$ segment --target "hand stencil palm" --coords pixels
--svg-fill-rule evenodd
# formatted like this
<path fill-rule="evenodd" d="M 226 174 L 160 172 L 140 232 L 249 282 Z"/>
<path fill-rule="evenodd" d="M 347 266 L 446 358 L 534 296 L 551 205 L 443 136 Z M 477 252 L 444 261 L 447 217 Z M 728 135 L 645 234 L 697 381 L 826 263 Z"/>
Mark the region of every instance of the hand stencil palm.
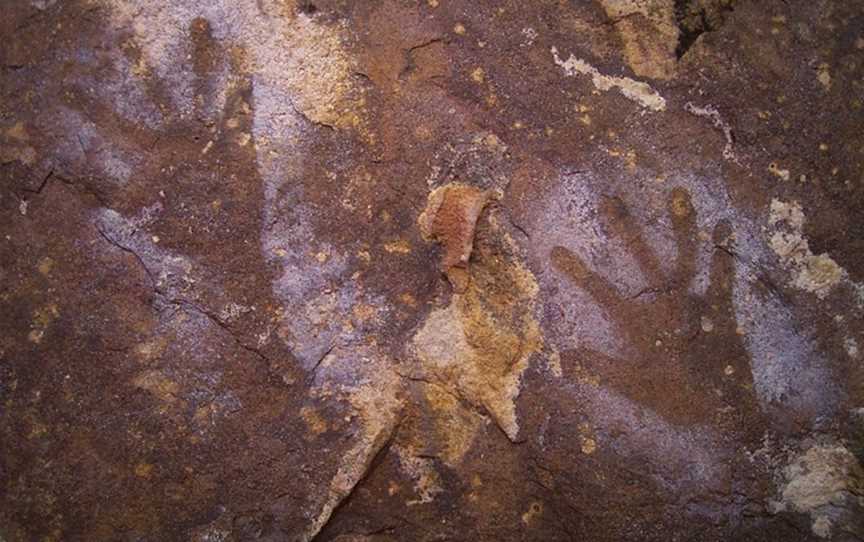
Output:
<path fill-rule="evenodd" d="M 708 422 L 715 410 L 728 406 L 743 407 L 743 402 L 752 401 L 749 362 L 745 348 L 738 334 L 732 301 L 732 291 L 735 271 L 733 257 L 722 247 L 730 233 L 727 223 L 718 223 L 713 233 L 715 244 L 710 265 L 710 286 L 704 295 L 694 295 L 687 292 L 696 275 L 698 239 L 696 213 L 686 190 L 679 188 L 672 191 L 668 201 L 668 212 L 673 228 L 678 255 L 669 273 L 664 272 L 660 257 L 646 242 L 640 226 L 623 202 L 616 198 L 604 198 L 600 211 L 610 229 L 631 252 L 649 285 L 629 298 L 622 295 L 616 286 L 589 267 L 578 255 L 562 246 L 555 246 L 550 253 L 553 266 L 586 292 L 612 317 L 628 349 L 629 361 L 586 347 L 568 350 L 562 353 L 564 363 L 582 363 L 589 372 L 601 375 L 601 385 L 608 385 L 637 402 L 643 404 L 674 423 Z M 671 386 L 692 400 L 683 408 L 680 399 L 669 400 L 668 391 Z"/>

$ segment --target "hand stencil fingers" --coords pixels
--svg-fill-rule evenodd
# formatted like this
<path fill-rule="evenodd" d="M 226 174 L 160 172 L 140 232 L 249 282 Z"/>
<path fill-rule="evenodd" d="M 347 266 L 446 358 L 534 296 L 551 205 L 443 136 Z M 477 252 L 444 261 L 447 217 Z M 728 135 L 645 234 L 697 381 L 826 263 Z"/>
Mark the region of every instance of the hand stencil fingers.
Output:
<path fill-rule="evenodd" d="M 616 288 L 604 278 L 589 268 L 582 259 L 571 251 L 561 246 L 555 246 L 552 250 L 550 255 L 553 266 L 566 275 L 575 284 L 586 291 L 600 305 L 610 309 L 619 306 L 622 300 Z"/>
<path fill-rule="evenodd" d="M 731 225 L 725 220 L 718 223 L 715 227 L 712 235 L 713 239 L 714 249 L 712 256 L 710 270 L 710 286 L 706 298 L 722 305 L 732 311 L 732 289 L 735 278 L 735 268 L 734 253 L 732 247 L 726 247 L 731 233 Z"/>
<path fill-rule="evenodd" d="M 698 246 L 696 213 L 689 194 L 684 188 L 676 187 L 672 192 L 668 201 L 668 213 L 672 223 L 675 235 L 678 254 L 673 278 L 676 285 L 683 287 L 687 286 L 695 274 L 696 256 Z"/>
<path fill-rule="evenodd" d="M 612 232 L 624 243 L 629 251 L 639 264 L 648 284 L 655 284 L 661 280 L 661 270 L 655 252 L 645 240 L 642 227 L 635 219 L 623 201 L 617 197 L 606 197 L 601 201 L 600 210 Z"/>

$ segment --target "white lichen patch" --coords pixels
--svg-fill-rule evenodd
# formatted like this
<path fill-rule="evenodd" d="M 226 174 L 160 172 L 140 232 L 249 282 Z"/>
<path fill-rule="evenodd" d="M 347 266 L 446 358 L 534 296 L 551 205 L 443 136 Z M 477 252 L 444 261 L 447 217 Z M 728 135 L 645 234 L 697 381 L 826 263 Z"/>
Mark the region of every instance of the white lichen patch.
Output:
<path fill-rule="evenodd" d="M 590 76 L 593 84 L 599 91 L 608 91 L 616 87 L 622 95 L 647 109 L 656 112 L 666 110 L 666 100 L 647 83 L 639 81 L 626 77 L 620 77 L 605 75 L 585 61 L 572 55 L 565 61 L 560 58 L 559 53 L 556 47 L 552 47 L 551 51 L 555 64 L 563 68 L 567 76 L 583 75 Z"/>
<path fill-rule="evenodd" d="M 774 230 L 769 239 L 769 245 L 785 267 L 791 270 L 793 274 L 790 284 L 795 287 L 816 294 L 820 299 L 825 298 L 830 291 L 846 277 L 847 273 L 827 254 L 814 255 L 802 231 L 805 220 L 800 204 L 794 201 L 788 203 L 773 198 L 770 207 L 769 224 Z"/>
<path fill-rule="evenodd" d="M 549 355 L 547 359 L 547 367 L 550 372 L 557 378 L 562 378 L 563 374 L 560 355 L 557 350 L 553 350 Z"/>
<path fill-rule="evenodd" d="M 832 77 L 830 71 L 830 65 L 826 63 L 821 63 L 817 69 L 817 81 L 821 84 L 825 91 L 830 91 L 832 86 Z"/>
<path fill-rule="evenodd" d="M 40 344 L 47 330 L 53 321 L 59 317 L 60 313 L 56 304 L 52 303 L 36 309 L 33 313 L 33 317 L 31 325 L 31 330 L 28 335 L 28 340 L 36 344 Z"/>
<path fill-rule="evenodd" d="M 251 307 L 232 302 L 228 302 L 219 313 L 219 319 L 227 322 L 236 320 L 244 314 L 254 311 L 256 307 Z"/>
<path fill-rule="evenodd" d="M 524 37 L 524 39 L 519 46 L 526 47 L 533 45 L 538 36 L 537 32 L 534 28 L 530 27 L 524 27 L 521 32 Z"/>
<path fill-rule="evenodd" d="M 774 226 L 785 222 L 789 227 L 799 230 L 803 227 L 805 220 L 802 208 L 797 202 L 786 203 L 774 198 L 770 205 L 769 226 Z"/>
<path fill-rule="evenodd" d="M 433 460 L 425 457 L 419 457 L 412 449 L 399 446 L 394 446 L 401 470 L 414 482 L 414 490 L 418 498 L 407 502 L 408 506 L 428 503 L 433 501 L 437 495 L 443 492 L 440 477 L 435 469 Z"/>
<path fill-rule="evenodd" d="M 697 106 L 691 102 L 687 102 L 684 109 L 694 115 L 708 119 L 718 129 L 722 131 L 725 140 L 725 144 L 722 153 L 723 158 L 740 165 L 740 163 L 734 152 L 734 139 L 731 126 L 724 120 L 717 108 L 712 105 L 701 106 Z"/>
<path fill-rule="evenodd" d="M 786 511 L 804 513 L 811 517 L 813 533 L 822 538 L 830 538 L 836 528 L 843 529 L 844 525 L 855 520 L 856 515 L 864 511 L 864 499 L 861 495 L 862 475 L 862 467 L 852 452 L 840 444 L 817 444 L 795 457 L 781 472 L 781 485 L 779 491 L 779 499 L 771 504 L 772 512 L 777 513 Z"/>
<path fill-rule="evenodd" d="M 844 348 L 847 354 L 850 358 L 857 359 L 860 353 L 859 347 L 857 341 L 851 337 L 847 337 L 844 341 Z"/>

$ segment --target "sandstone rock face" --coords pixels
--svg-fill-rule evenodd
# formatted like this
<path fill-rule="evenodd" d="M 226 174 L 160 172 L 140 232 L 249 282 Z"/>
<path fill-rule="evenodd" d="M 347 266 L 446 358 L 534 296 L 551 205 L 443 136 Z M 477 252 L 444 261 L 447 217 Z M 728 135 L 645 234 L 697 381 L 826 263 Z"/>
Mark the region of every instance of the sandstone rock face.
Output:
<path fill-rule="evenodd" d="M 6 0 L 0 15 L 0 541 L 570 541 L 864 541 L 864 46 L 864 1 L 592 0 L 583 2 L 443 0 Z"/>

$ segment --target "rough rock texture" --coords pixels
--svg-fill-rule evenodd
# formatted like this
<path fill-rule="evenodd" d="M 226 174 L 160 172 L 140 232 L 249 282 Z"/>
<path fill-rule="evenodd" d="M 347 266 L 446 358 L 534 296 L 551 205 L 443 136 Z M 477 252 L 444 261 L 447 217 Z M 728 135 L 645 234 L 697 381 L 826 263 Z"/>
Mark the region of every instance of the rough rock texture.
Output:
<path fill-rule="evenodd" d="M 426 541 L 439 540 L 742 541 L 864 540 L 864 3 L 860 0 L 500 0 L 0 0 L 0 511 L 0 541 Z"/>

